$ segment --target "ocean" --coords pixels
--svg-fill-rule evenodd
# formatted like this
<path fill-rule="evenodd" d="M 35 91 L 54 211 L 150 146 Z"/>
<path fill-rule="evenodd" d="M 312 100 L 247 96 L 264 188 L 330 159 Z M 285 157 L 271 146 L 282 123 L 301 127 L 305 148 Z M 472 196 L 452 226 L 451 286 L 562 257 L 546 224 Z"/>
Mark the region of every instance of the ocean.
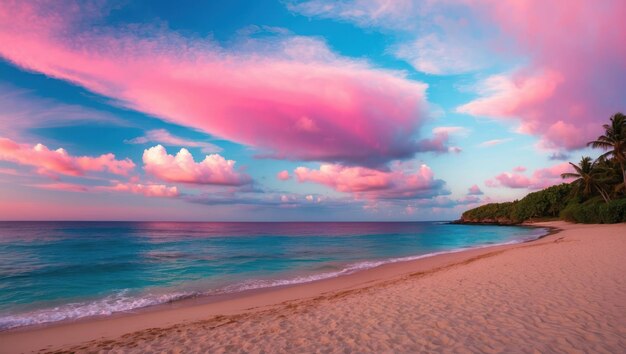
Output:
<path fill-rule="evenodd" d="M 163 222 L 0 222 L 0 329 L 112 314 L 192 297 L 221 295 L 255 289 L 309 282 L 321 279 L 340 276 L 387 263 L 416 259 L 438 254 L 498 244 L 516 243 L 534 239 L 546 234 L 547 230 L 542 228 L 456 225 L 443 222 L 325 223 L 192 223 Z"/>

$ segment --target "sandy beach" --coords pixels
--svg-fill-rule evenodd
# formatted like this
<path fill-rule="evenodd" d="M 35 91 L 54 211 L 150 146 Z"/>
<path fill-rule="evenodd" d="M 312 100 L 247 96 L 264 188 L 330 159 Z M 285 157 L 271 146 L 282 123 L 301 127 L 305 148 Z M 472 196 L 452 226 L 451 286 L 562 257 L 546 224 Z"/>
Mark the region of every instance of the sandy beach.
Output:
<path fill-rule="evenodd" d="M 202 352 L 398 352 L 571 352 L 617 353 L 626 351 L 626 225 L 587 225 L 550 222 L 539 225 L 562 230 L 539 240 L 527 243 L 486 248 L 387 265 L 346 276 L 296 286 L 259 291 L 205 303 L 196 300 L 171 304 L 133 314 L 85 320 L 37 328 L 18 329 L 0 333 L 0 353 L 12 353 L 41 351 L 126 353 L 131 352 L 166 352 L 179 353 Z"/>

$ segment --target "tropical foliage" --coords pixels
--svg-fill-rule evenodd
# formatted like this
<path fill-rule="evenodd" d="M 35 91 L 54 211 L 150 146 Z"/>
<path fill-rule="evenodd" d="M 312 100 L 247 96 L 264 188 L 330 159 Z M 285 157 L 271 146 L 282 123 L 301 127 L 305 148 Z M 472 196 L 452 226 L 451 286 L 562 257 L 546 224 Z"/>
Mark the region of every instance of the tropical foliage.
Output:
<path fill-rule="evenodd" d="M 572 185 L 564 183 L 559 185 L 550 187 L 540 191 L 531 193 L 522 199 L 511 202 L 501 203 L 491 203 L 466 211 L 462 217 L 462 222 L 473 223 L 515 224 L 534 219 L 558 218 L 561 211 L 566 207 L 572 196 Z"/>
<path fill-rule="evenodd" d="M 571 183 L 551 187 L 529 194 L 521 200 L 507 203 L 492 203 L 464 212 L 460 222 L 481 223 L 514 224 L 534 219 L 559 218 L 569 221 L 588 223 L 607 223 L 626 222 L 626 116 L 621 113 L 616 113 L 610 119 L 610 124 L 603 125 L 605 133 L 593 141 L 589 142 L 588 146 L 605 150 L 595 161 L 589 157 L 582 157 L 578 164 L 570 163 L 575 172 L 561 174 L 562 178 L 573 179 Z"/>
<path fill-rule="evenodd" d="M 622 187 L 626 185 L 626 116 L 621 113 L 616 113 L 610 118 L 611 124 L 604 124 L 605 134 L 600 136 L 595 140 L 588 143 L 588 145 L 597 148 L 601 148 L 607 151 L 598 158 L 605 160 L 611 158 L 619 167 L 622 177 Z M 626 192 L 626 188 L 622 189 Z"/>

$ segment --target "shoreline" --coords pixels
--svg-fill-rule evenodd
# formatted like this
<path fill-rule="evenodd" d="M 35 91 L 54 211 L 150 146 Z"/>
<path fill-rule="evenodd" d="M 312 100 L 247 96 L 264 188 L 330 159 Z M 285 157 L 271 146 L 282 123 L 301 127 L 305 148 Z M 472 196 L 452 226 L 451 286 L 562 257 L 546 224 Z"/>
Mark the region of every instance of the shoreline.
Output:
<path fill-rule="evenodd" d="M 404 262 L 387 264 L 340 277 L 284 287 L 265 289 L 243 296 L 206 304 L 172 303 L 153 311 L 32 328 L 12 330 L 0 333 L 0 353 L 44 351 L 85 352 L 255 352 L 346 352 L 442 352 L 569 352 L 580 350 L 595 352 L 621 352 L 626 346 L 626 266 L 622 259 L 626 248 L 626 224 L 594 225 L 545 222 L 530 226 L 552 228 L 551 233 L 534 241 L 475 249 Z"/>
<path fill-rule="evenodd" d="M 503 226 L 545 229 L 546 233 L 534 239 L 523 239 L 499 243 L 478 245 L 423 254 L 395 257 L 373 260 L 364 260 L 343 264 L 344 268 L 334 272 L 310 274 L 308 279 L 298 282 L 292 282 L 301 277 L 295 276 L 266 281 L 286 282 L 286 284 L 269 285 L 240 290 L 210 293 L 210 292 L 190 294 L 159 303 L 123 310 L 116 311 L 106 315 L 89 315 L 81 317 L 23 325 L 0 329 L 0 333 L 28 331 L 69 324 L 101 320 L 117 317 L 127 316 L 173 308 L 204 305 L 251 296 L 256 294 L 294 287 L 323 281 L 336 278 L 342 278 L 346 276 L 393 264 L 412 262 L 443 255 L 454 254 L 502 246 L 508 246 L 536 241 L 558 232 L 560 228 L 530 224 L 514 225 L 496 225 Z M 355 267 L 365 263 L 374 263 L 365 267 Z M 471 226 L 476 224 L 466 224 Z"/>
<path fill-rule="evenodd" d="M 270 284 L 246 289 L 220 292 L 202 292 L 183 294 L 179 297 L 158 303 L 129 309 L 116 311 L 105 315 L 88 315 L 81 317 L 29 324 L 0 329 L 0 334 L 17 331 L 28 331 L 69 324 L 101 320 L 109 318 L 119 317 L 183 307 L 204 305 L 251 296 L 261 293 L 319 282 L 335 278 L 342 278 L 346 276 L 397 263 L 405 263 L 444 255 L 461 253 L 469 251 L 502 246 L 507 246 L 531 242 L 538 240 L 559 231 L 559 228 L 531 224 L 513 225 L 491 225 L 469 224 L 464 226 L 504 226 L 526 228 L 545 229 L 546 233 L 533 239 L 522 239 L 499 243 L 478 245 L 434 252 L 423 254 L 394 257 L 370 260 L 362 260 L 351 263 L 347 263 L 339 270 L 331 272 L 325 272 L 310 274 L 304 278 L 312 278 L 295 282 L 302 277 L 293 274 L 285 278 L 271 279 L 264 279 Z M 272 284 L 272 282 L 284 282 L 287 284 Z M 368 263 L 368 265 L 361 267 L 359 266 Z"/>
<path fill-rule="evenodd" d="M 252 313 L 286 305 L 291 302 L 312 300 L 332 294 L 354 291 L 400 281 L 406 276 L 416 272 L 423 274 L 439 271 L 506 251 L 508 249 L 539 242 L 557 234 L 563 230 L 558 227 L 538 224 L 513 225 L 547 229 L 547 233 L 535 239 L 502 244 L 480 246 L 467 249 L 447 251 L 440 253 L 420 255 L 417 259 L 392 262 L 338 276 L 301 283 L 247 290 L 239 292 L 189 298 L 101 316 L 94 316 L 12 328 L 0 332 L 0 342 L 7 343 L 8 352 L 23 352 L 76 344 L 91 340 L 116 337 L 129 333 L 156 327 L 167 327 L 183 323 L 187 324 L 205 320 L 209 317 L 238 315 L 246 313 Z M 0 347 L 0 353 L 6 352 Z"/>

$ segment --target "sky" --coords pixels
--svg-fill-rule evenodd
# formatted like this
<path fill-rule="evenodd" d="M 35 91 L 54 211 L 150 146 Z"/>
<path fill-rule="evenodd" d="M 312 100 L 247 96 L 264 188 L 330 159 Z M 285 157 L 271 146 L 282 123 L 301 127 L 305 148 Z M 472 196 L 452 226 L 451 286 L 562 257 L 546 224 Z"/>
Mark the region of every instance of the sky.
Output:
<path fill-rule="evenodd" d="M 505 0 L 430 0 L 186 1 L 0 1 L 0 220 L 280 221 L 412 221 L 457 219 L 463 211 L 486 203 L 516 200 L 533 191 L 563 182 L 559 175 L 570 170 L 569 162 L 600 154 L 585 145 L 602 133 L 602 126 L 613 113 L 625 110 L 626 90 L 625 1 L 616 0 Z"/>

